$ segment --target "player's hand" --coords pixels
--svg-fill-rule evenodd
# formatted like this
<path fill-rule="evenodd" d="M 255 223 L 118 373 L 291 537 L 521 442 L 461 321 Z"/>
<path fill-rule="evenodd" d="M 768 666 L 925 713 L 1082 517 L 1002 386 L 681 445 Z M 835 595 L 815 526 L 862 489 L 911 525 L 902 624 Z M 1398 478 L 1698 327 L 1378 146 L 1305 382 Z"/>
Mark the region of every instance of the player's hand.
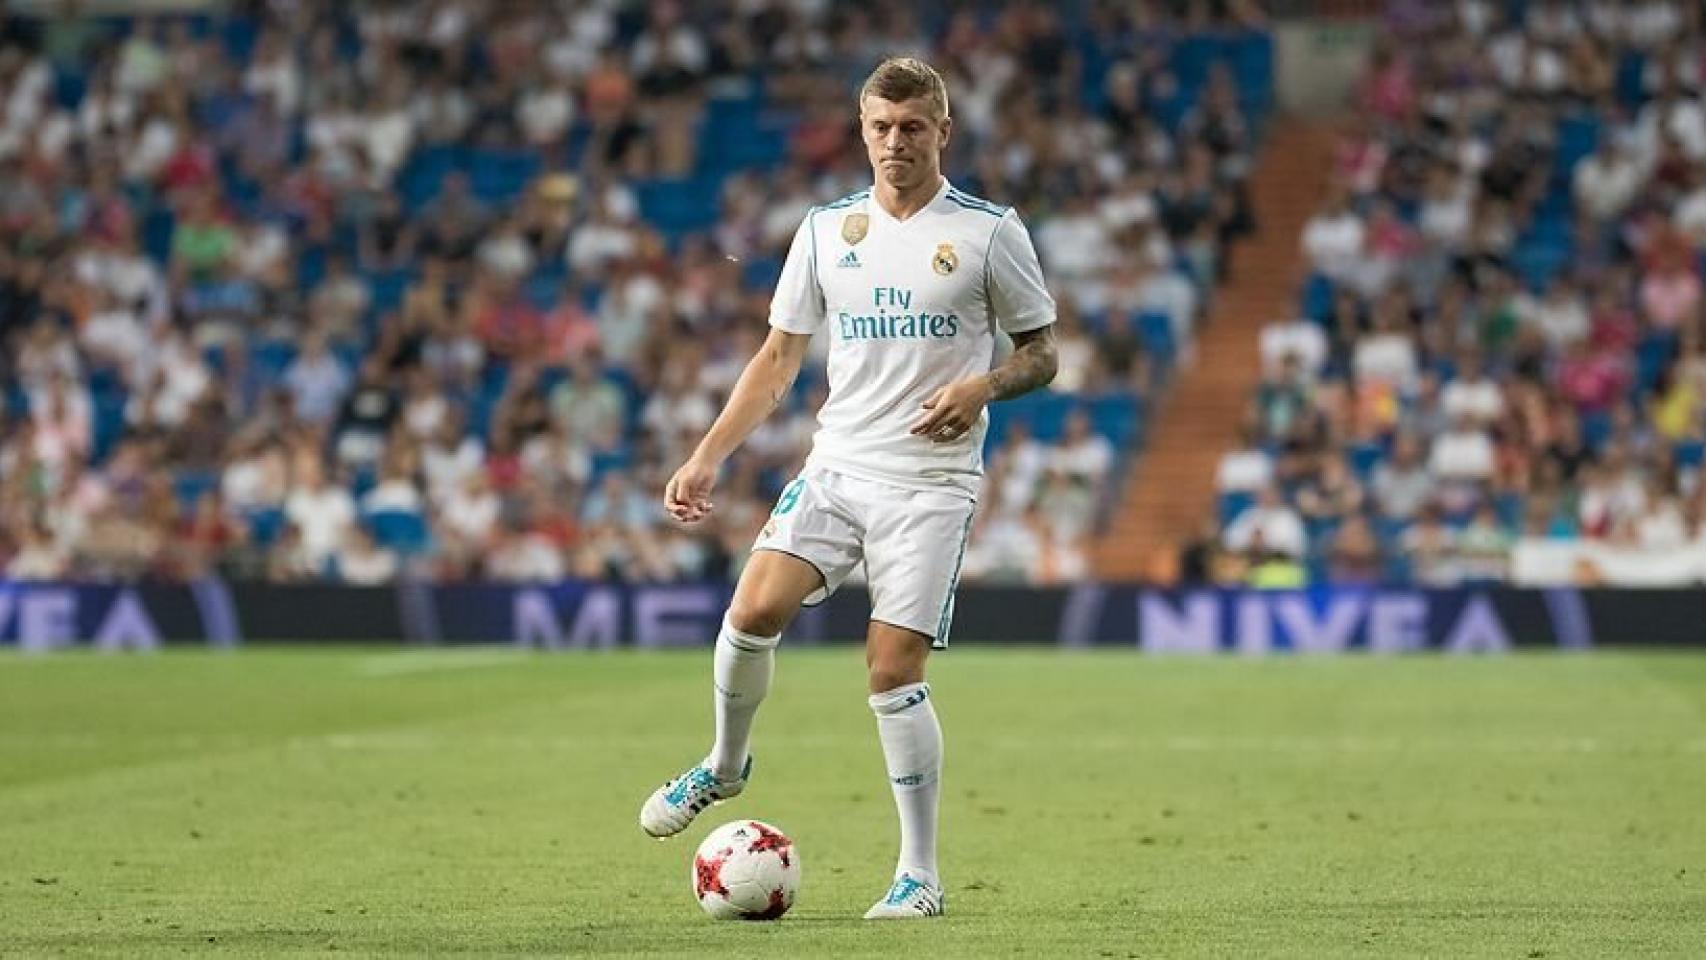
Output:
<path fill-rule="evenodd" d="M 977 376 L 958 381 L 937 389 L 922 404 L 923 412 L 909 430 L 913 436 L 924 436 L 937 443 L 956 441 L 975 425 L 992 397 L 987 377 Z"/>
<path fill-rule="evenodd" d="M 690 459 L 679 468 L 667 483 L 664 498 L 666 510 L 675 520 L 686 523 L 695 522 L 709 515 L 714 506 L 709 496 L 716 480 L 717 466 Z"/>

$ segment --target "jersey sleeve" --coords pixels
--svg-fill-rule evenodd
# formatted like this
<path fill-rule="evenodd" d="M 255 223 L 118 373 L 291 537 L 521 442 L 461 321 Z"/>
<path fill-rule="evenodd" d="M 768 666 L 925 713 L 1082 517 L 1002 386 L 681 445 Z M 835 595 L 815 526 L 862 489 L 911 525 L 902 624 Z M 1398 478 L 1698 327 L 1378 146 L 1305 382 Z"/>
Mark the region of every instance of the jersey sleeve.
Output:
<path fill-rule="evenodd" d="M 814 210 L 805 216 L 793 239 L 772 299 L 769 318 L 770 326 L 788 333 L 812 335 L 822 326 L 826 310 L 816 262 L 816 244 L 813 223 Z"/>
<path fill-rule="evenodd" d="M 1038 258 L 1028 231 L 1015 212 L 1009 210 L 994 229 L 986 262 L 989 302 L 1000 329 L 1009 334 L 1026 332 L 1050 325 L 1056 320 L 1056 305 L 1045 284 Z"/>

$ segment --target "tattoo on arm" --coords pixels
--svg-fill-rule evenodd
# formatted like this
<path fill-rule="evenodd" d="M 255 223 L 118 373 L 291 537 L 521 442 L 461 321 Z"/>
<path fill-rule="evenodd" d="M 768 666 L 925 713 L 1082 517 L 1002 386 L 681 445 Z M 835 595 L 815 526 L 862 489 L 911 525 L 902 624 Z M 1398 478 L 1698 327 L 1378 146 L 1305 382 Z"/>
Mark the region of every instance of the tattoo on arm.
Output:
<path fill-rule="evenodd" d="M 987 375 L 994 400 L 1004 400 L 1024 394 L 1048 384 L 1055 378 L 1058 365 L 1058 356 L 1052 326 L 1013 335 L 1014 351 L 1003 363 Z"/>

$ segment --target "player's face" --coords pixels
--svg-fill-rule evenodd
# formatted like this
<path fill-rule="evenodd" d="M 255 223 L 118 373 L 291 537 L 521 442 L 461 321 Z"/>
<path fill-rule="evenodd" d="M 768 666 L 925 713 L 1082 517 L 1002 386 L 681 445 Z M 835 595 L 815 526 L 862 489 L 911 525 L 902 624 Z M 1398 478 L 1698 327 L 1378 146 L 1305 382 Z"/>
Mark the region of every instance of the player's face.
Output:
<path fill-rule="evenodd" d="M 940 171 L 940 156 L 948 141 L 951 124 L 951 118 L 935 116 L 926 100 L 917 98 L 898 103 L 869 95 L 861 104 L 861 128 L 869 159 L 877 178 L 892 187 L 903 190 L 934 181 Z"/>

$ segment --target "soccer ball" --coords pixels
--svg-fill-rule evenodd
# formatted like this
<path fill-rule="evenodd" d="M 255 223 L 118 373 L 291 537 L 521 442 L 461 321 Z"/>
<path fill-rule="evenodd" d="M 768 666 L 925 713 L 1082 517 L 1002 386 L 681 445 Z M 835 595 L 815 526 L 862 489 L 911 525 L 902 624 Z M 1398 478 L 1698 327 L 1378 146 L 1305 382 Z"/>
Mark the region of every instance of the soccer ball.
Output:
<path fill-rule="evenodd" d="M 695 855 L 692 872 L 693 890 L 702 908 L 715 919 L 778 920 L 793 904 L 800 881 L 800 862 L 792 840 L 775 827 L 756 820 L 740 820 L 721 825 L 706 836 Z"/>

